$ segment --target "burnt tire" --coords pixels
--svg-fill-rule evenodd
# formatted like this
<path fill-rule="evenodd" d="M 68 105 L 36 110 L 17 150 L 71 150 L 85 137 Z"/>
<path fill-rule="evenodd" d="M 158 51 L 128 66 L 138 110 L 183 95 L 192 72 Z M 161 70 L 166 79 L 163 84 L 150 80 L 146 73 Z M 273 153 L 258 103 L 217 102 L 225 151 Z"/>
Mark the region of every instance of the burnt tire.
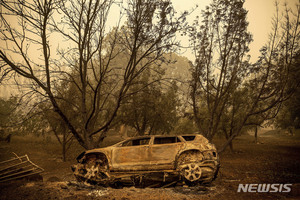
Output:
<path fill-rule="evenodd" d="M 109 179 L 108 165 L 107 164 L 103 165 L 98 164 L 100 163 L 94 163 L 96 164 L 92 164 L 86 165 L 85 170 L 86 168 L 86 173 L 84 174 L 84 178 L 89 181 L 93 183 L 95 183 L 103 181 Z"/>
<path fill-rule="evenodd" d="M 199 165 L 194 163 L 189 163 L 191 164 L 186 164 L 181 166 L 181 174 L 183 177 L 186 183 L 190 185 L 196 183 L 198 183 L 201 177 L 202 172 L 200 167 Z"/>
<path fill-rule="evenodd" d="M 179 170 L 182 178 L 188 186 L 189 185 L 194 185 L 198 184 L 201 179 L 202 172 L 201 167 L 197 164 L 203 160 L 203 155 L 198 151 L 188 151 L 190 152 L 186 152 L 179 156 L 178 160 L 177 161 L 177 170 Z"/>
<path fill-rule="evenodd" d="M 89 157 L 82 163 L 80 163 L 72 167 L 72 169 L 76 178 L 78 182 L 84 182 L 92 184 L 102 184 L 100 185 L 106 184 L 110 181 L 109 168 L 108 163 L 106 158 L 93 154 L 95 155 L 89 155 Z"/>

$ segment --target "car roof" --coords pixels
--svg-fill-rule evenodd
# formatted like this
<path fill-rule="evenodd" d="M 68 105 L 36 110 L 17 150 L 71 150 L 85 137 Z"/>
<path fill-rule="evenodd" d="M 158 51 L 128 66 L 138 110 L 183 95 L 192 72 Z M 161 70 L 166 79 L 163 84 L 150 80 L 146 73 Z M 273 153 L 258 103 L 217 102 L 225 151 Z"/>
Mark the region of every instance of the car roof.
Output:
<path fill-rule="evenodd" d="M 172 137 L 187 136 L 195 136 L 199 135 L 203 136 L 200 134 L 184 134 L 180 135 L 149 135 L 139 136 L 131 137 L 127 138 L 124 140 L 123 141 L 127 140 L 140 139 L 152 137 Z"/>

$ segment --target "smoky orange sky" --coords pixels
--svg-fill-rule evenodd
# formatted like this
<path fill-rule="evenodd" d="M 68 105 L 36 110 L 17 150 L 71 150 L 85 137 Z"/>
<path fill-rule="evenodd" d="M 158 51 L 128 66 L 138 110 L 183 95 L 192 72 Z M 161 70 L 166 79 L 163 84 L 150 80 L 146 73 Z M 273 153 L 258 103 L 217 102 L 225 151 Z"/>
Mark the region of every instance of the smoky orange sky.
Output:
<path fill-rule="evenodd" d="M 274 7 L 275 0 L 246 0 L 244 6 L 247 11 L 248 9 L 248 14 L 247 18 L 249 22 L 248 30 L 253 34 L 253 42 L 249 45 L 250 49 L 251 61 L 254 62 L 256 61 L 259 55 L 259 49 L 267 42 L 268 36 L 271 31 L 272 23 L 271 24 L 272 17 L 275 13 L 275 5 Z M 211 3 L 212 0 L 171 0 L 176 10 L 180 13 L 186 10 L 190 10 L 197 5 L 199 6 L 187 20 L 194 20 L 196 15 L 199 15 L 201 10 Z M 53 34 L 51 38 L 50 44 L 52 48 L 52 55 L 56 55 L 55 51 L 58 44 L 65 46 L 69 45 L 63 42 L 64 40 L 57 35 Z M 119 12 L 118 8 L 114 7 L 111 11 L 113 12 L 108 16 L 108 21 L 111 27 L 115 25 L 115 21 Z M 299 4 L 299 0 L 278 0 L 282 12 L 283 8 L 282 4 L 283 5 L 286 1 L 293 10 L 296 10 L 296 4 Z M 3 85 L 3 83 L 0 87 L 0 96 L 8 96 L 11 92 L 11 87 L 8 85 Z M 29 51 L 30 55 L 37 58 L 42 56 L 37 55 L 36 48 L 32 48 Z M 193 61 L 194 59 L 193 55 L 190 51 L 186 51 L 182 54 L 187 57 Z M 182 41 L 182 45 L 187 46 L 188 44 L 188 38 L 180 38 Z M 5 50 L 5 42 L 0 40 L 0 48 Z M 0 29 L 2 28 L 0 23 Z M 14 20 L 10 22 L 14 22 Z"/>
<path fill-rule="evenodd" d="M 266 43 L 269 34 L 271 30 L 271 20 L 274 15 L 275 11 L 275 5 L 274 7 L 275 0 L 246 0 L 244 6 L 247 11 L 248 9 L 248 14 L 247 18 L 249 22 L 248 30 L 253 34 L 253 41 L 250 45 L 250 49 L 251 61 L 255 61 L 259 55 L 259 49 Z M 176 10 L 180 13 L 186 10 L 190 10 L 197 5 L 199 6 L 187 20 L 194 20 L 196 15 L 199 15 L 200 11 L 212 2 L 212 0 L 171 0 Z M 282 6 L 286 1 L 290 7 L 295 10 L 296 8 L 296 4 L 300 0 L 277 0 L 281 6 L 281 11 L 283 8 Z M 116 13 L 113 12 L 119 12 L 115 7 L 109 17 L 108 22 L 111 22 L 112 27 L 115 23 L 112 21 L 116 20 Z M 193 60 L 193 56 L 190 51 L 186 51 L 183 56 L 187 56 L 189 59 Z M 188 38 L 181 38 L 182 42 L 184 46 L 188 45 Z M 0 46 L 4 48 L 5 42 L 0 40 Z"/>
<path fill-rule="evenodd" d="M 248 29 L 253 35 L 253 41 L 249 47 L 250 49 L 251 61 L 255 62 L 259 55 L 259 51 L 262 46 L 267 42 L 268 36 L 271 31 L 271 20 L 275 13 L 275 0 L 245 0 L 244 6 L 248 13 L 247 17 L 249 24 Z M 213 0 L 171 0 L 176 10 L 181 11 L 190 9 L 197 4 L 199 7 L 197 12 L 193 13 L 194 15 L 198 15 L 199 11 L 209 4 Z M 286 2 L 294 11 L 296 8 L 296 4 L 299 3 L 299 0 L 277 0 L 280 5 L 280 11 L 284 10 L 283 9 L 283 4 Z M 187 52 L 185 55 L 190 59 L 194 58 L 190 55 L 192 54 Z"/>
<path fill-rule="evenodd" d="M 257 57 L 258 55 L 259 57 L 259 50 L 264 44 L 267 41 L 269 33 L 270 33 L 272 25 L 271 20 L 275 13 L 275 11 L 274 0 L 246 0 L 245 5 L 245 7 L 248 11 L 249 30 L 253 35 L 253 40 L 254 40 L 250 46 L 250 53 L 255 61 Z M 299 3 L 299 0 L 290 0 L 286 1 L 282 0 L 279 0 L 281 11 L 282 9 L 282 5 L 286 2 L 294 11 L 296 8 L 296 4 Z"/>

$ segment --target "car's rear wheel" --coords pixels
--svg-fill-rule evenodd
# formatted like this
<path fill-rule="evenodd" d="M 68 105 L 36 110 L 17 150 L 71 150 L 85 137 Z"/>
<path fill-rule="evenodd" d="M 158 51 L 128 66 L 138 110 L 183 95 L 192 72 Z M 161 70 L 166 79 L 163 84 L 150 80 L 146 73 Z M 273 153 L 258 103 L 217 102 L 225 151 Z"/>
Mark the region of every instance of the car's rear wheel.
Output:
<path fill-rule="evenodd" d="M 197 164 L 203 160 L 203 155 L 198 151 L 188 151 L 190 152 L 186 152 L 180 155 L 177 161 L 177 168 L 180 172 L 180 173 L 186 184 L 190 185 L 197 184 L 201 178 L 202 172 L 201 167 Z"/>
<path fill-rule="evenodd" d="M 202 172 L 200 167 L 199 165 L 194 163 L 190 163 L 190 164 L 183 165 L 181 166 L 182 170 L 182 174 L 185 180 L 188 180 L 186 181 L 191 182 L 198 181 L 201 177 Z"/>

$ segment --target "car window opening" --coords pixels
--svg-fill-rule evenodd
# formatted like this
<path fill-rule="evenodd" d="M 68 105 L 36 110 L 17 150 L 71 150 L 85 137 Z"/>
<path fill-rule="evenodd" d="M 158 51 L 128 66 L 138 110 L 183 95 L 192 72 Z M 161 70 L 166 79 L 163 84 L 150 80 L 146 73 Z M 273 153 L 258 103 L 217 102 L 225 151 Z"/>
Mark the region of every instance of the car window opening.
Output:
<path fill-rule="evenodd" d="M 193 141 L 195 138 L 195 136 L 182 136 L 185 140 L 186 141 Z"/>
<path fill-rule="evenodd" d="M 149 144 L 150 138 L 144 138 L 142 139 L 130 140 L 123 143 L 122 146 L 122 147 L 133 146 L 145 145 Z"/>
<path fill-rule="evenodd" d="M 156 139 L 155 137 L 154 144 L 166 144 L 173 143 L 182 142 L 176 137 L 157 137 Z"/>

